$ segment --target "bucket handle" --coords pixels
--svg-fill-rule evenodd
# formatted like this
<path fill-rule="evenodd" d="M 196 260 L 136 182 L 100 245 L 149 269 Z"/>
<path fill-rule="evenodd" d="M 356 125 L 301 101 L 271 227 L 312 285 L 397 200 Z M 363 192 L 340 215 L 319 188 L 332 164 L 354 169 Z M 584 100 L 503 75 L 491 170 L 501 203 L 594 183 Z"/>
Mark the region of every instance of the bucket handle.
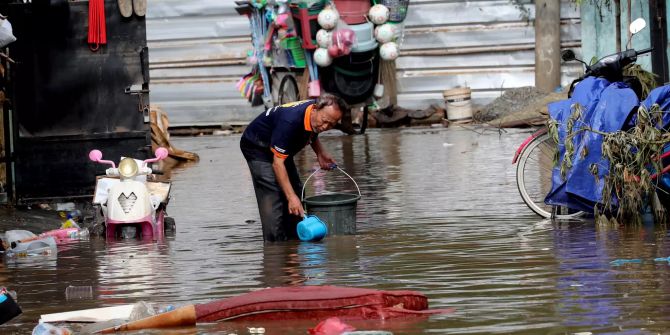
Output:
<path fill-rule="evenodd" d="M 305 203 L 304 202 L 304 198 L 305 188 L 310 178 L 311 178 L 318 172 L 323 169 L 319 167 L 306 179 L 302 189 L 301 196 L 301 202 Z M 357 189 L 359 197 L 360 199 L 361 195 L 360 188 L 352 177 L 338 166 L 335 166 L 338 170 L 348 177 L 353 182 Z"/>

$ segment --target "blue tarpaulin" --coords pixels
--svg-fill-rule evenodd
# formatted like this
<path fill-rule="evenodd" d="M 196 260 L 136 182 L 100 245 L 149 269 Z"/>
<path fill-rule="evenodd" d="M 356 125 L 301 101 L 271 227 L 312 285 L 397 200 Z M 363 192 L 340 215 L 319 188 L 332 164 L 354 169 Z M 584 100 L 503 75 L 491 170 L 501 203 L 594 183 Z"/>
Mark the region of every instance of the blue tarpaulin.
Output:
<path fill-rule="evenodd" d="M 561 177 L 560 168 L 561 164 L 565 157 L 565 142 L 568 131 L 568 122 L 576 104 L 583 108 L 581 117 L 574 122 L 573 133 L 586 127 L 602 132 L 614 132 L 622 129 L 631 114 L 639 104 L 639 100 L 633 90 L 623 83 L 619 82 L 610 82 L 602 78 L 587 77 L 576 85 L 572 97 L 566 100 L 553 103 L 548 106 L 550 117 L 558 122 L 559 149 L 559 162 L 552 172 L 552 189 L 545 199 L 548 205 L 564 206 L 577 210 L 592 212 L 595 204 L 601 203 L 604 178 L 609 173 L 609 161 L 602 157 L 602 135 L 587 131 L 578 132 L 572 139 L 575 150 L 571 158 L 572 166 L 567 172 L 565 178 Z M 591 173 L 590 166 L 596 163 L 598 172 L 595 176 Z M 582 156 L 585 149 L 588 154 Z"/>

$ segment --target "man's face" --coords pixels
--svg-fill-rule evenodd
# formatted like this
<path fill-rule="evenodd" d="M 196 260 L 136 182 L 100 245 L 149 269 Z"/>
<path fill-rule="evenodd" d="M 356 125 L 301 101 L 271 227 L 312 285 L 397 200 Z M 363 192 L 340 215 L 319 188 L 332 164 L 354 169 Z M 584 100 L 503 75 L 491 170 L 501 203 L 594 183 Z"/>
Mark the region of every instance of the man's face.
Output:
<path fill-rule="evenodd" d="M 331 129 L 338 123 L 342 116 L 342 114 L 336 106 L 330 105 L 331 106 L 326 106 L 319 110 L 318 110 L 313 127 L 316 133 L 320 133 Z"/>

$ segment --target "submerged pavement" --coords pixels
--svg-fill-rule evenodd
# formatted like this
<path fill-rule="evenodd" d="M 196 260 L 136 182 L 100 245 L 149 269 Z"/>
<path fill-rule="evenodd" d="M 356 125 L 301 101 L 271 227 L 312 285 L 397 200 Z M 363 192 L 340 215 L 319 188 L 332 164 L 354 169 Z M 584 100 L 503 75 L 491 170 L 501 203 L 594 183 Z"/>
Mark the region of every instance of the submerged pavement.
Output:
<path fill-rule="evenodd" d="M 662 227 L 646 226 L 624 227 L 597 226 L 591 221 L 561 222 L 542 221 L 523 204 L 516 188 L 514 167 L 511 163 L 515 149 L 530 134 L 526 131 L 469 130 L 455 127 L 448 129 L 421 128 L 369 131 L 366 135 L 348 136 L 327 133 L 321 139 L 340 166 L 356 180 L 364 197 L 358 202 L 358 234 L 354 236 L 332 236 L 319 243 L 284 242 L 263 244 L 251 179 L 238 145 L 240 136 L 173 138 L 176 147 L 199 153 L 200 162 L 172 170 L 172 198 L 167 211 L 177 221 L 177 233 L 161 242 L 109 241 L 97 238 L 68 245 L 53 256 L 0 261 L 0 284 L 16 291 L 24 314 L 1 328 L 0 333 L 28 334 L 42 314 L 146 301 L 150 303 L 179 305 L 229 297 L 260 288 L 289 285 L 335 285 L 394 290 L 416 290 L 428 296 L 431 308 L 455 308 L 455 313 L 424 318 L 356 323 L 358 329 L 386 329 L 396 334 L 497 333 L 539 334 L 589 332 L 663 332 L 670 327 L 670 296 L 669 265 L 652 259 L 670 255 L 667 231 Z M 316 321 L 206 324 L 179 333 L 247 334 L 247 327 L 265 327 L 267 334 L 304 334 Z M 353 190 L 353 183 L 335 171 L 317 175 L 307 186 L 307 194 Z M 66 301 L 65 290 L 68 285 L 93 287 L 94 300 Z M 307 148 L 296 160 L 304 180 L 316 166 L 314 154 Z M 0 231 L 13 228 L 18 219 L 10 213 L 0 213 Z M 39 223 L 40 215 L 21 215 L 23 228 Z M 615 259 L 642 259 L 641 263 L 610 264 Z"/>

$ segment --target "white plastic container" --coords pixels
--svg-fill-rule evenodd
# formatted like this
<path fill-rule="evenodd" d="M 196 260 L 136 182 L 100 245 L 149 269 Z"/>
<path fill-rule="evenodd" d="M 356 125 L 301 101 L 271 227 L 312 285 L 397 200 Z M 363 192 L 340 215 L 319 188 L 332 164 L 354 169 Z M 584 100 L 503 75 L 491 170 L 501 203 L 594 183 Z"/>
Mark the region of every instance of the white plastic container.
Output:
<path fill-rule="evenodd" d="M 29 239 L 31 238 L 35 238 L 36 236 L 35 234 L 29 231 L 25 230 L 10 230 L 5 232 L 5 239 L 8 245 L 11 245 L 12 242 Z"/>
<path fill-rule="evenodd" d="M 49 236 L 41 239 L 30 241 L 23 243 L 17 242 L 15 247 L 6 251 L 6 255 L 9 257 L 22 257 L 40 255 L 53 255 L 57 253 L 57 246 L 56 242 L 54 238 Z"/>

